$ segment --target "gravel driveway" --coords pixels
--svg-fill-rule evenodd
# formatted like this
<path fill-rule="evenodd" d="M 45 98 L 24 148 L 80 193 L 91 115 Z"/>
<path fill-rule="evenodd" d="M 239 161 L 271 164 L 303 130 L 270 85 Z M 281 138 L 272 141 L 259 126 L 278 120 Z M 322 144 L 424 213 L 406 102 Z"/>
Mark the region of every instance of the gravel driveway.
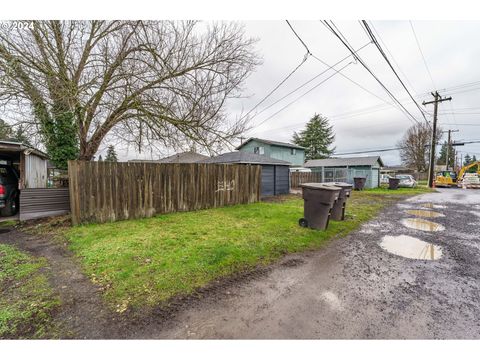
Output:
<path fill-rule="evenodd" d="M 386 210 L 378 217 L 347 237 L 333 242 L 322 250 L 305 254 L 289 256 L 266 275 L 239 285 L 234 284 L 225 289 L 225 296 L 202 302 L 193 308 L 180 312 L 173 323 L 167 328 L 143 336 L 161 338 L 322 338 L 381 338 L 400 339 L 461 338 L 465 339 L 480 338 L 480 238 L 478 230 L 480 223 L 480 190 L 439 189 L 436 193 L 421 195 L 401 202 Z M 423 230 L 408 227 L 418 221 L 405 219 L 420 219 Z M 421 216 L 411 214 L 408 210 L 426 210 Z M 408 248 L 410 243 L 424 245 L 422 249 Z M 424 220 L 431 221 L 439 225 L 423 227 Z M 384 244 L 397 244 L 397 249 L 392 249 Z"/>

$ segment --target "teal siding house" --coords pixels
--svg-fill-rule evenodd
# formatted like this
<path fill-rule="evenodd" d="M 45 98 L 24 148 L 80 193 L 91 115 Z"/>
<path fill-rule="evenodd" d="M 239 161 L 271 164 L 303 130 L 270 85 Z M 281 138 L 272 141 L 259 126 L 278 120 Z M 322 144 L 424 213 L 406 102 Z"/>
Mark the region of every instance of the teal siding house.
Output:
<path fill-rule="evenodd" d="M 376 188 L 380 186 L 380 170 L 384 165 L 384 164 L 380 156 L 369 156 L 367 157 L 333 158 L 308 160 L 305 165 L 306 168 L 310 168 L 312 172 L 318 172 L 322 174 L 321 178 L 323 182 L 345 182 L 353 184 L 355 177 L 362 177 L 366 178 L 365 188 Z"/>
<path fill-rule="evenodd" d="M 236 150 L 267 156 L 276 159 L 286 161 L 297 167 L 302 167 L 305 161 L 305 150 L 303 147 L 293 144 L 275 141 L 256 138 L 249 138 L 249 139 L 236 148 Z"/>

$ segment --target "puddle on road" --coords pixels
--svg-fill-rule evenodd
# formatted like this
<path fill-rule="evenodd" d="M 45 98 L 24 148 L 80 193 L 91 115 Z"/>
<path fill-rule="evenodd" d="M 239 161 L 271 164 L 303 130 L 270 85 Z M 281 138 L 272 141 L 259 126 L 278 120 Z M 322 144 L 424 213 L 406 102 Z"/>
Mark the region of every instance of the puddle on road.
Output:
<path fill-rule="evenodd" d="M 429 232 L 442 231 L 446 228 L 442 225 L 437 223 L 422 219 L 412 218 L 402 219 L 402 224 L 407 227 L 410 228 L 418 230 L 429 231 Z"/>
<path fill-rule="evenodd" d="M 447 206 L 443 205 L 434 204 L 430 202 L 428 203 L 426 203 L 420 204 L 420 207 L 431 209 L 442 209 L 447 208 L 445 207 Z"/>
<path fill-rule="evenodd" d="M 332 292 L 328 291 L 324 291 L 321 295 L 322 300 L 323 300 L 329 305 L 332 310 L 336 310 L 338 311 L 343 309 L 343 307 L 340 300 L 337 296 L 337 295 Z"/>
<path fill-rule="evenodd" d="M 399 236 L 384 236 L 380 244 L 383 249 L 393 254 L 407 258 L 413 259 L 430 260 L 439 260 L 442 256 L 442 251 L 441 247 L 426 242 L 416 238 L 405 235 L 401 235 Z"/>
<path fill-rule="evenodd" d="M 422 217 L 431 218 L 443 217 L 446 216 L 438 212 L 429 210 L 405 210 L 405 212 L 411 215 Z"/>

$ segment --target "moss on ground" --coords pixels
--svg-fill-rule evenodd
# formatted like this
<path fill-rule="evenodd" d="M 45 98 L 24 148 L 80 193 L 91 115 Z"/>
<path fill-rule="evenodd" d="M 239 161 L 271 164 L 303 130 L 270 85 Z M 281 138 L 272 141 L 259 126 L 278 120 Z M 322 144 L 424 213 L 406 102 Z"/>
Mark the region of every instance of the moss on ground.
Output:
<path fill-rule="evenodd" d="M 47 264 L 44 259 L 36 259 L 10 245 L 0 244 L 0 338 L 48 338 L 55 337 L 57 331 L 52 319 L 52 313 L 59 305 L 60 301 L 51 288 L 43 271 Z"/>

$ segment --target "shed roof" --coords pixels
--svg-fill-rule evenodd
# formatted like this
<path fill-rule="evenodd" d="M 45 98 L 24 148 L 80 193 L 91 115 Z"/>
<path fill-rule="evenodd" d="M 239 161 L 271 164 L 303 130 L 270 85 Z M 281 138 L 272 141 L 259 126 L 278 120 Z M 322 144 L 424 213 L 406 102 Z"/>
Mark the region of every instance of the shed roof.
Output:
<path fill-rule="evenodd" d="M 303 147 L 299 146 L 295 144 L 288 143 L 258 138 L 252 137 L 247 140 L 236 148 L 237 151 L 251 141 L 255 141 L 271 145 L 285 147 L 299 149 L 306 149 Z"/>
<path fill-rule="evenodd" d="M 161 163 L 195 163 L 201 160 L 207 159 L 210 157 L 194 152 L 189 151 L 175 154 L 167 157 L 156 160 L 140 160 L 142 159 L 129 160 L 129 162 L 138 162 Z"/>
<path fill-rule="evenodd" d="M 201 160 L 203 160 L 208 158 L 208 156 L 197 153 L 196 152 L 188 151 L 189 152 L 184 152 L 160 159 L 159 161 L 163 163 L 195 163 Z"/>
<path fill-rule="evenodd" d="M 281 160 L 272 158 L 267 156 L 252 153 L 237 151 L 226 153 L 220 155 L 203 160 L 198 163 L 236 163 L 251 164 L 274 165 L 283 165 L 288 166 L 292 163 L 285 161 Z"/>
<path fill-rule="evenodd" d="M 377 165 L 384 166 L 383 162 L 380 156 L 369 156 L 367 157 L 360 157 L 338 158 L 333 158 L 321 159 L 309 160 L 305 163 L 305 167 L 324 167 L 347 166 L 373 166 Z"/>
<path fill-rule="evenodd" d="M 21 152 L 26 152 L 31 153 L 44 159 L 48 159 L 49 157 L 47 154 L 39 150 L 27 145 L 20 142 L 4 140 L 0 140 L 0 151 Z"/>

